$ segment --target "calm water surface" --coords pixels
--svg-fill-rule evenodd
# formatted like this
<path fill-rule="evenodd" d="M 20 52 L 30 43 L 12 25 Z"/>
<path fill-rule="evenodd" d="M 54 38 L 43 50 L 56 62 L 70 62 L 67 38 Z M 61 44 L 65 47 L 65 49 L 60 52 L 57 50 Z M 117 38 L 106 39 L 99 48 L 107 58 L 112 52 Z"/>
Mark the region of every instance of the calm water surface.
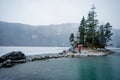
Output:
<path fill-rule="evenodd" d="M 64 58 L 54 59 L 39 61 L 32 62 L 21 64 L 16 65 L 10 68 L 1 68 L 0 71 L 0 80 L 120 80 L 120 55 L 119 55 L 113 54 L 115 55 L 111 55 L 103 57 L 93 57 L 75 58 Z M 114 50 L 119 53 L 120 50 Z"/>
<path fill-rule="evenodd" d="M 50 54 L 62 52 L 63 50 L 67 50 L 70 48 L 68 47 L 22 47 L 8 46 L 0 46 L 0 56 L 1 56 L 7 53 L 14 51 L 21 51 L 27 55 L 31 55 L 44 54 Z"/>

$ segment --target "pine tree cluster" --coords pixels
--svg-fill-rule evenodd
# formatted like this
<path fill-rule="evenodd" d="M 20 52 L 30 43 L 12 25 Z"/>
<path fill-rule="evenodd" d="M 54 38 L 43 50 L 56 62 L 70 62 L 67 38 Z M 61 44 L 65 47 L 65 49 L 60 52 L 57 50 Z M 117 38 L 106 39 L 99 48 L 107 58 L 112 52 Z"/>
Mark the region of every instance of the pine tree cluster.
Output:
<path fill-rule="evenodd" d="M 73 48 L 77 47 L 80 43 L 81 44 L 85 47 L 98 48 L 106 48 L 104 47 L 108 44 L 106 43 L 111 40 L 111 35 L 114 33 L 111 33 L 112 27 L 110 24 L 111 23 L 107 23 L 104 25 L 99 25 L 99 22 L 96 17 L 97 17 L 95 10 L 94 4 L 91 9 L 91 11 L 89 11 L 87 19 L 85 19 L 84 15 L 80 23 L 80 25 L 78 29 L 77 35 L 72 34 L 74 33 L 71 34 L 69 39 Z"/>

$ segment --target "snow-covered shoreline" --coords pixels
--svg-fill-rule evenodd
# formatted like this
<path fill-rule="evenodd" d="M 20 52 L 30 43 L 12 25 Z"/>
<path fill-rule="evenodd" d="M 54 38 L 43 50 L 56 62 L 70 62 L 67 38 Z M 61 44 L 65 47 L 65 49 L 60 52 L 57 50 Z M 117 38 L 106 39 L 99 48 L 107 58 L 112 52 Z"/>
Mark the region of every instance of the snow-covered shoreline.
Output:
<path fill-rule="evenodd" d="M 103 49 L 99 50 L 87 49 L 83 49 L 82 48 L 81 53 L 76 52 L 78 51 L 74 52 L 68 51 L 64 51 L 60 53 L 50 54 L 45 54 L 33 55 L 25 56 L 23 60 L 23 58 L 19 60 L 18 57 L 20 54 L 24 54 L 23 55 L 25 54 L 21 52 L 9 52 L 11 53 L 2 56 L 1 59 L 2 60 L 4 60 L 4 57 L 6 56 L 5 60 L 6 59 L 4 62 L 0 63 L 0 67 L 2 67 L 5 63 L 5 67 L 7 67 L 11 66 L 15 64 L 28 62 L 40 60 L 45 60 L 57 58 L 76 58 L 85 57 L 100 56 L 106 56 L 111 53 L 113 52 L 107 49 L 105 49 L 101 50 Z M 12 61 L 12 56 L 14 58 Z M 17 53 L 18 55 L 18 56 L 16 55 Z M 17 56 L 14 56 L 15 55 Z"/>
<path fill-rule="evenodd" d="M 106 56 L 111 53 L 113 52 L 107 49 L 106 48 L 104 52 L 102 51 L 88 50 L 84 49 L 86 50 L 81 50 L 81 53 L 76 52 L 78 53 L 73 53 L 69 51 L 59 53 L 55 54 L 47 54 L 33 55 L 27 56 L 26 62 L 27 60 L 29 62 L 30 61 L 43 60 L 57 58 L 78 58 L 83 57 L 96 56 Z"/>

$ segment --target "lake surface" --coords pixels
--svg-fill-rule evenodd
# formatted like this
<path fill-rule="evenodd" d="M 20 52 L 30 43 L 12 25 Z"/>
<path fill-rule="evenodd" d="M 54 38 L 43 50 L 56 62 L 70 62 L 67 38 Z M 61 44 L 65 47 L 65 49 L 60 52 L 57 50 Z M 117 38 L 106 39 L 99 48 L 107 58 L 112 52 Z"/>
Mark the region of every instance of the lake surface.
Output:
<path fill-rule="evenodd" d="M 31 55 L 44 54 L 50 54 L 62 52 L 63 50 L 67 50 L 70 48 L 68 47 L 22 47 L 8 46 L 0 46 L 0 56 L 1 56 L 7 53 L 14 51 L 21 51 L 27 55 Z"/>
<path fill-rule="evenodd" d="M 120 55 L 113 54 L 111 55 L 110 55 L 102 57 L 92 57 L 74 58 L 64 58 L 54 59 L 38 61 L 32 62 L 21 64 L 16 65 L 10 68 L 1 68 L 0 71 L 0 80 L 120 80 Z M 113 50 L 118 54 L 120 53 L 120 49 L 111 49 Z"/>

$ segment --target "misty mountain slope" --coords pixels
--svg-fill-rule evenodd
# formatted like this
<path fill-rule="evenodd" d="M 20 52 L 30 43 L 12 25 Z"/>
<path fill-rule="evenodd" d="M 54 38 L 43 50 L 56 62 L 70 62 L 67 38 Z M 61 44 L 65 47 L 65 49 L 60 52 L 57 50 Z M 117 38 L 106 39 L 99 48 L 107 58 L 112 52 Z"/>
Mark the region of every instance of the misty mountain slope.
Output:
<path fill-rule="evenodd" d="M 42 25 L 37 26 L 22 24 L 18 23 L 14 23 L 0 22 L 0 46 L 70 46 L 69 39 L 69 37 L 71 33 L 75 33 L 75 35 L 78 29 L 79 25 L 79 24 L 75 23 L 77 24 L 69 23 L 65 24 L 49 25 L 46 26 Z M 112 30 L 113 34 L 112 37 L 112 41 L 110 41 L 110 44 L 113 44 L 113 46 L 120 46 L 120 29 L 114 29 Z"/>
<path fill-rule="evenodd" d="M 3 46 L 7 45 L 10 46 L 69 46 L 69 36 L 71 33 L 72 32 L 76 32 L 77 29 L 79 25 L 77 24 L 60 24 L 56 25 L 40 26 L 35 26 L 23 24 L 15 23 L 0 22 L 0 45 Z"/>

